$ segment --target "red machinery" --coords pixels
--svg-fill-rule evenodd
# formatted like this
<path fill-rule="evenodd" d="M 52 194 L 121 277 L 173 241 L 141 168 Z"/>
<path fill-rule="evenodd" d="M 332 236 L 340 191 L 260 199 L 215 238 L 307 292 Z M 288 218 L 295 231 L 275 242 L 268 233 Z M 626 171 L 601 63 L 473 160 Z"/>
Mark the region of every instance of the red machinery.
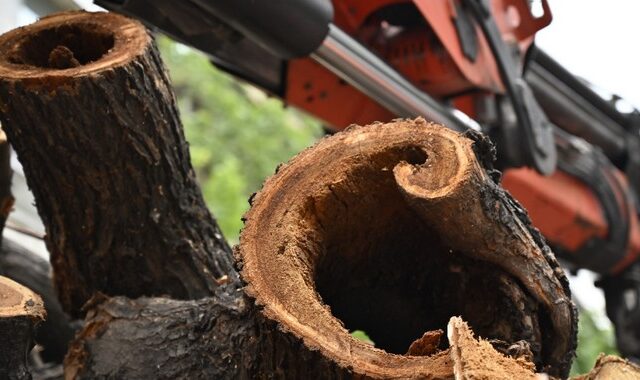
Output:
<path fill-rule="evenodd" d="M 636 200 L 640 182 L 640 118 L 637 112 L 624 114 L 617 111 L 614 104 L 602 98 L 534 45 L 534 34 L 552 21 L 547 1 L 540 1 L 541 13 L 534 15 L 528 0 L 332 0 L 249 0 L 129 1 L 101 0 L 99 4 L 135 17 L 208 54 L 217 66 L 254 84 L 325 121 L 330 130 L 340 130 L 353 123 L 364 124 L 379 120 L 420 115 L 457 130 L 477 129 L 489 135 L 498 146 L 498 166 L 503 172 L 503 185 L 527 208 L 533 221 L 570 268 L 588 268 L 601 274 L 609 315 L 618 327 L 618 344 L 624 355 L 640 358 L 640 230 Z"/>

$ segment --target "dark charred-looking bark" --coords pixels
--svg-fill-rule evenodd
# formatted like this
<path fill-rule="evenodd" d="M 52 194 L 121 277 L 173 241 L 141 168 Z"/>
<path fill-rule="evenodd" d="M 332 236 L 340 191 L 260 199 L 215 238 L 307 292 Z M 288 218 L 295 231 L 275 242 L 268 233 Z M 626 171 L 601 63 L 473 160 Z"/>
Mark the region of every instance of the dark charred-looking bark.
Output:
<path fill-rule="evenodd" d="M 401 376 L 428 376 L 421 365 L 400 355 L 427 331 L 444 330 L 451 315 L 461 315 L 480 337 L 512 343 L 527 341 L 537 369 L 555 376 L 567 376 L 576 343 L 577 315 L 569 296 L 568 281 L 543 241 L 538 238 L 521 209 L 493 180 L 490 167 L 481 165 L 490 146 L 477 135 L 472 139 L 417 118 L 353 128 L 325 139 L 280 168 L 253 199 L 237 252 L 248 294 L 264 307 L 263 313 L 305 339 L 310 347 L 318 347 L 325 355 L 374 377 Z M 383 352 L 352 340 L 347 330 L 363 329 Z"/>
<path fill-rule="evenodd" d="M 447 331 L 452 315 L 462 315 L 478 335 L 509 347 L 515 344 L 534 359 L 524 370 L 534 368 L 565 377 L 575 348 L 576 318 L 563 273 L 516 203 L 497 186 L 485 161 L 486 144 L 476 135 L 476 141 L 420 119 L 354 127 L 323 140 L 279 168 L 254 198 L 235 254 L 241 277 L 232 269 L 232 256 L 205 208 L 195 182 L 171 91 L 150 37 L 139 24 L 116 15 L 78 13 L 57 15 L 0 38 L 0 93 L 0 117 L 18 151 L 47 229 L 57 282 L 64 306 L 75 313 L 85 301 L 86 319 L 65 360 L 67 378 L 454 378 L 454 364 L 472 357 L 470 333 L 459 334 L 447 345 L 407 355 L 439 330 Z M 377 345 L 358 341 L 348 331 L 363 328 Z M 485 371 L 484 367 L 463 367 L 463 371 Z M 469 341 L 463 353 L 455 341 Z M 467 329 L 456 321 L 457 332 Z"/>
<path fill-rule="evenodd" d="M 42 348 L 40 355 L 45 362 L 62 363 L 67 351 L 68 345 L 75 333 L 76 328 L 70 319 L 64 312 L 56 296 L 51 277 L 51 269 L 49 263 L 32 252 L 27 250 L 8 239 L 3 239 L 0 251 L 0 275 L 7 277 L 22 284 L 32 290 L 42 298 L 47 314 L 46 320 L 37 327 L 35 334 L 35 340 Z"/>
<path fill-rule="evenodd" d="M 566 280 L 532 235 L 507 196 L 494 184 L 476 158 L 473 148 L 478 143 L 438 126 L 416 120 L 354 128 L 326 139 L 282 166 L 253 199 L 237 252 L 247 291 L 196 301 L 177 301 L 162 299 L 111 299 L 90 310 L 86 327 L 74 344 L 67 359 L 67 373 L 81 377 L 107 377 L 278 378 L 454 378 L 454 363 L 473 353 L 475 345 L 461 352 L 445 345 L 424 355 L 405 354 L 426 332 L 447 329 L 451 315 L 462 315 L 479 335 L 507 347 L 516 344 L 534 360 L 526 367 L 565 377 L 575 348 L 575 312 L 565 290 Z M 480 237 L 475 233 L 456 235 L 431 224 L 437 220 L 453 228 L 466 223 L 494 233 Z M 347 331 L 360 328 L 366 330 L 377 346 L 356 340 Z M 465 365 L 465 372 L 501 371 L 502 365 L 474 368 Z M 523 269 L 515 265 L 524 257 L 531 261 Z M 468 206 L 465 211 L 452 206 L 450 202 Z M 534 280 L 521 279 L 526 270 Z M 475 249 L 469 246 L 471 240 L 478 241 Z"/>
<path fill-rule="evenodd" d="M 196 182 L 168 78 L 151 37 L 141 24 L 113 14 L 65 13 L 46 18 L 34 25 L 7 33 L 0 40 L 0 119 L 23 165 L 29 186 L 33 190 L 39 213 L 47 229 L 46 241 L 55 273 L 55 282 L 62 305 L 70 314 L 79 315 L 81 306 L 96 292 L 133 297 L 145 295 L 167 295 L 181 299 L 193 299 L 210 295 L 218 285 L 215 279 L 235 277 L 229 255 L 222 254 L 228 247 L 205 205 Z"/>
<path fill-rule="evenodd" d="M 46 315 L 42 301 L 39 296 L 27 288 L 5 277 L 0 276 L 0 378 L 13 380 L 32 379 L 27 364 L 27 356 L 34 343 L 33 336 L 35 327 L 44 319 Z"/>

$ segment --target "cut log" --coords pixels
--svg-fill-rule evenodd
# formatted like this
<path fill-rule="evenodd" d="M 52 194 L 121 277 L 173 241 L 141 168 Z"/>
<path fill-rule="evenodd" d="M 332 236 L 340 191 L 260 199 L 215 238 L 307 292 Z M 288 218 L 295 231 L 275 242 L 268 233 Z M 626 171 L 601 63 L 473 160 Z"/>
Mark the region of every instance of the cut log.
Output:
<path fill-rule="evenodd" d="M 573 380 L 631 380 L 640 379 L 640 366 L 629 361 L 615 356 L 601 354 L 596 361 L 593 369 L 589 373 L 571 378 Z"/>
<path fill-rule="evenodd" d="M 451 316 L 462 315 L 480 337 L 509 343 L 522 342 L 533 355 L 535 369 L 566 377 L 575 347 L 576 318 L 566 279 L 541 237 L 530 225 L 525 212 L 492 180 L 491 145 L 477 134 L 466 137 L 420 119 L 353 128 L 325 139 L 281 167 L 254 198 L 235 254 L 242 278 L 232 268 L 232 257 L 197 189 L 170 87 L 150 37 L 139 24 L 113 14 L 67 13 L 51 17 L 0 38 L 0 86 L 0 116 L 21 160 L 47 230 L 58 290 L 66 308 L 77 313 L 86 300 L 87 321 L 66 358 L 66 377 L 147 378 L 453 378 L 452 358 L 446 346 L 432 355 L 404 355 L 428 331 L 445 330 Z M 377 347 L 354 339 L 348 330 L 365 329 Z M 148 298 L 139 295 L 168 295 Z"/>
<path fill-rule="evenodd" d="M 34 344 L 33 336 L 35 326 L 45 319 L 46 315 L 43 303 L 39 296 L 27 288 L 5 277 L 0 276 L 0 379 L 32 379 L 27 364 L 27 356 Z"/>
<path fill-rule="evenodd" d="M 55 281 L 60 300 L 66 311 L 79 316 L 82 305 L 96 292 L 133 297 L 145 295 L 169 295 L 174 298 L 193 299 L 209 296 L 218 285 L 215 278 L 236 276 L 228 253 L 229 248 L 205 205 L 197 185 L 169 81 L 151 37 L 141 24 L 114 14 L 104 13 L 64 13 L 42 19 L 38 23 L 9 32 L 0 38 L 0 118 L 25 170 L 27 181 L 34 194 L 38 211 L 46 227 L 46 241 L 55 275 Z"/>
<path fill-rule="evenodd" d="M 17 244 L 9 239 L 3 239 L 0 251 L 0 276 L 5 276 L 27 287 L 38 294 L 43 300 L 47 315 L 46 320 L 37 327 L 35 334 L 35 340 L 42 348 L 40 355 L 43 361 L 47 362 L 62 363 L 69 343 L 73 337 L 76 329 L 69 318 L 63 311 L 59 303 L 54 290 L 51 275 L 51 268 L 47 261 Z"/>

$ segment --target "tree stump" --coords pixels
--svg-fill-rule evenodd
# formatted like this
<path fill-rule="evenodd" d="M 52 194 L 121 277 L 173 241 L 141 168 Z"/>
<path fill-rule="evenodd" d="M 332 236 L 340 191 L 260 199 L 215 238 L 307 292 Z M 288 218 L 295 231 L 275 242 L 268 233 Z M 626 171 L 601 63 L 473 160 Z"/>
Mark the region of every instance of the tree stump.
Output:
<path fill-rule="evenodd" d="M 480 337 L 508 343 L 522 342 L 531 353 L 536 370 L 566 377 L 576 343 L 576 317 L 566 278 L 538 232 L 532 228 L 524 211 L 493 180 L 491 144 L 478 135 L 463 136 L 420 119 L 353 128 L 321 141 L 279 168 L 254 198 L 235 255 L 241 276 L 233 269 L 233 257 L 205 206 L 197 187 L 169 83 L 151 38 L 140 24 L 114 14 L 63 13 L 0 37 L 0 118 L 22 163 L 46 227 L 58 291 L 66 309 L 77 314 L 86 311 L 86 322 L 66 357 L 67 378 L 453 378 L 452 356 L 445 343 L 432 355 L 405 355 L 414 342 L 433 330 L 445 330 L 451 316 L 462 315 Z M 348 330 L 365 329 L 377 346 L 356 340 Z"/>
<path fill-rule="evenodd" d="M 32 379 L 27 364 L 27 356 L 34 344 L 33 337 L 35 327 L 46 318 L 46 314 L 43 303 L 39 296 L 27 288 L 5 277 L 0 276 L 0 379 Z"/>
<path fill-rule="evenodd" d="M 0 119 L 24 168 L 28 184 L 33 191 L 39 213 L 46 228 L 46 241 L 55 275 L 55 282 L 63 308 L 75 316 L 81 315 L 80 308 L 96 292 L 134 297 L 145 295 L 169 295 L 176 298 L 191 299 L 208 296 L 218 286 L 215 279 L 234 274 L 229 256 L 220 253 L 229 249 L 207 208 L 197 185 L 169 81 L 151 37 L 141 24 L 114 14 L 70 12 L 44 18 L 35 24 L 8 32 L 0 40 Z"/>

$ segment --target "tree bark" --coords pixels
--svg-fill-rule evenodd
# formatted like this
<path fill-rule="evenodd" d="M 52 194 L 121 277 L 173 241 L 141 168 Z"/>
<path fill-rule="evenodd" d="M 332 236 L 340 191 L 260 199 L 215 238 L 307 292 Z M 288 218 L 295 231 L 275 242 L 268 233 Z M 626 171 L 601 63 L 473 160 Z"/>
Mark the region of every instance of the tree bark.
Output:
<path fill-rule="evenodd" d="M 76 329 L 70 319 L 64 312 L 56 296 L 51 277 L 51 268 L 47 261 L 7 239 L 3 239 L 0 254 L 0 275 L 7 277 L 29 288 L 42 298 L 47 314 L 46 320 L 38 326 L 35 332 L 35 341 L 42 347 L 41 356 L 44 362 L 62 363 L 69 343 L 74 336 Z"/>
<path fill-rule="evenodd" d="M 486 156 L 486 141 L 470 139 L 419 119 L 355 128 L 328 138 L 282 166 L 253 199 L 236 253 L 249 298 L 238 292 L 235 297 L 187 301 L 115 298 L 101 303 L 88 317 L 86 326 L 67 359 L 67 373 L 89 378 L 128 375 L 135 378 L 155 377 L 286 378 L 454 378 L 454 360 L 464 360 L 451 347 L 426 355 L 401 355 L 425 332 L 446 328 L 450 316 L 461 314 L 482 337 L 508 344 L 523 344 L 533 357 L 532 367 L 562 378 L 567 375 L 575 346 L 576 316 L 567 292 L 566 279 L 538 236 L 534 237 L 524 213 L 488 176 L 475 155 Z M 504 263 L 488 261 L 483 239 L 478 241 L 479 249 L 467 249 L 468 239 L 478 239 L 474 234 L 453 236 L 421 222 L 436 220 L 454 226 L 465 221 L 488 226 L 509 249 L 496 248 Z M 466 195 L 467 206 L 490 199 L 491 208 L 452 209 L 451 214 L 442 216 L 442 202 L 426 209 L 416 201 L 436 202 Z M 527 265 L 537 285 L 518 280 L 521 270 L 512 267 L 514 251 L 532 261 Z M 355 340 L 347 330 L 363 328 L 376 343 L 377 347 Z M 544 300 L 557 296 L 555 306 L 549 307 Z M 468 193 L 474 185 L 482 197 Z"/>
<path fill-rule="evenodd" d="M 197 185 L 169 81 L 151 37 L 140 24 L 113 14 L 65 13 L 46 18 L 26 29 L 18 29 L 4 35 L 0 43 L 0 118 L 22 163 L 40 215 L 46 227 L 46 241 L 55 273 L 55 282 L 62 305 L 74 316 L 81 315 L 81 306 L 96 292 L 133 297 L 165 294 L 179 299 L 194 299 L 210 295 L 217 286 L 216 278 L 235 276 L 225 240 L 206 207 Z"/>
<path fill-rule="evenodd" d="M 27 364 L 27 356 L 34 344 L 33 336 L 35 327 L 45 318 L 46 314 L 42 301 L 39 296 L 27 288 L 5 277 L 0 276 L 0 343 L 0 378 L 15 380 L 32 379 Z"/>
<path fill-rule="evenodd" d="M 420 119 L 354 128 L 323 140 L 278 169 L 254 198 L 235 255 L 241 278 L 232 266 L 233 258 L 203 202 L 195 181 L 170 86 L 150 37 L 140 24 L 112 14 L 68 13 L 54 16 L 0 38 L 0 86 L 0 117 L 21 160 L 47 230 L 58 292 L 67 310 L 78 314 L 83 304 L 87 322 L 66 357 L 67 378 L 453 378 L 452 351 L 445 346 L 431 355 L 404 355 L 415 340 L 445 329 L 452 315 L 462 315 L 479 335 L 509 344 L 522 341 L 532 355 L 536 369 L 565 377 L 575 348 L 576 318 L 564 273 L 519 206 L 491 178 L 489 143 L 474 134 L 471 139 Z M 365 329 L 377 346 L 356 340 L 348 330 Z"/>

